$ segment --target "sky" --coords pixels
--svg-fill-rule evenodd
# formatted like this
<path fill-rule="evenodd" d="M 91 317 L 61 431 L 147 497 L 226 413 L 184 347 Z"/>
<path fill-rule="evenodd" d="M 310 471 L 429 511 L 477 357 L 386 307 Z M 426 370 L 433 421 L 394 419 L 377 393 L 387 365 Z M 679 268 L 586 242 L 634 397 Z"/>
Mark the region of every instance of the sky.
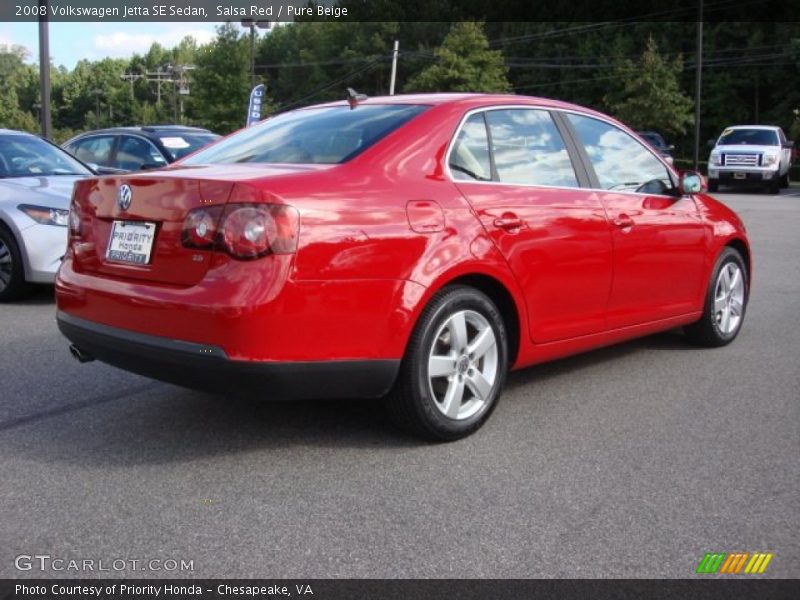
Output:
<path fill-rule="evenodd" d="M 144 54 L 154 41 L 166 47 L 172 47 L 187 35 L 191 35 L 200 43 L 206 43 L 215 37 L 215 27 L 222 23 L 163 22 L 100 23 L 50 22 L 50 54 L 54 65 L 72 69 L 80 59 L 96 60 L 108 57 L 130 57 L 133 53 Z M 38 22 L 22 23 L 0 22 L 0 45 L 22 45 L 29 50 L 29 62 L 38 63 Z"/>

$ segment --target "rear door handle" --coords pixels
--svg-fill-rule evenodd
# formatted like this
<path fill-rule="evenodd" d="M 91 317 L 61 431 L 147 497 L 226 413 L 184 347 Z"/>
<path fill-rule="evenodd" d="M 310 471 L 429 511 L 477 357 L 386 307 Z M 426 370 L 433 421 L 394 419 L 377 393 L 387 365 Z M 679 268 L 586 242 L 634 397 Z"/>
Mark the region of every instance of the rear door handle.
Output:
<path fill-rule="evenodd" d="M 634 223 L 633 219 L 625 213 L 621 213 L 613 220 L 613 224 L 620 229 L 624 229 L 632 227 Z"/>
<path fill-rule="evenodd" d="M 507 230 L 511 230 L 520 229 L 523 225 L 523 221 L 517 216 L 512 213 L 505 213 L 502 218 L 497 218 L 492 222 L 496 227 Z"/>

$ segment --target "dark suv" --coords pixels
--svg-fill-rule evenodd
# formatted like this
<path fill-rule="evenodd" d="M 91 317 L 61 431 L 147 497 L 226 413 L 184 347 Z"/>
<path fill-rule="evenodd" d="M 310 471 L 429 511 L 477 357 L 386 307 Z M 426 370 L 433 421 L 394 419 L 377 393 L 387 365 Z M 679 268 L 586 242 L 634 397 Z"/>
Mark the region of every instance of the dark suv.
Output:
<path fill-rule="evenodd" d="M 206 129 L 176 125 L 162 125 L 158 126 L 128 127 L 111 128 L 86 132 L 70 139 L 62 147 L 79 159 L 95 168 L 100 174 L 109 174 L 163 167 L 217 140 L 220 136 Z"/>
<path fill-rule="evenodd" d="M 674 164 L 672 153 L 674 149 L 674 145 L 668 145 L 660 133 L 653 131 L 637 131 L 638 135 L 644 139 L 651 146 L 670 164 Z"/>

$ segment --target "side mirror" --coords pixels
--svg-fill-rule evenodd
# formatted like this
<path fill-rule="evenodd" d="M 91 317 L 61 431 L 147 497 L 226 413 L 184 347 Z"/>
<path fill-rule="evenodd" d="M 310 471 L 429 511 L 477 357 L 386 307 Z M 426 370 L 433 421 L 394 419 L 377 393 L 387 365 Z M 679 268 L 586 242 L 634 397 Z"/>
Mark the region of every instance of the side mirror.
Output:
<path fill-rule="evenodd" d="M 714 139 L 709 139 L 707 143 L 707 146 L 710 148 L 714 148 L 716 144 L 716 140 Z"/>
<path fill-rule="evenodd" d="M 671 144 L 667 146 L 667 150 L 671 152 L 672 151 L 674 151 L 675 147 L 673 144 Z"/>
<path fill-rule="evenodd" d="M 795 147 L 795 142 L 790 140 L 783 144 L 783 148 L 787 149 L 791 149 Z"/>
<path fill-rule="evenodd" d="M 685 171 L 680 174 L 679 187 L 679 191 L 681 195 L 688 195 L 701 193 L 707 191 L 707 184 L 705 178 L 699 173 L 692 171 Z"/>

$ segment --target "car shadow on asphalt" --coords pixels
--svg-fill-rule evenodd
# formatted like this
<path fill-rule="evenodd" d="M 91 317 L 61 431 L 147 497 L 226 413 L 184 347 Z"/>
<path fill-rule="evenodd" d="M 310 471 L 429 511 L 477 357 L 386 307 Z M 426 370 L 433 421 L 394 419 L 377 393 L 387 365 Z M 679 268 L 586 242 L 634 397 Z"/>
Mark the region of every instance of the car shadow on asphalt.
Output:
<path fill-rule="evenodd" d="M 55 304 L 55 288 L 51 285 L 32 285 L 29 294 L 22 299 L 13 301 L 12 305 L 25 306 L 35 306 L 40 305 Z"/>
<path fill-rule="evenodd" d="M 585 368 L 593 368 L 606 362 L 611 363 L 618 361 L 623 357 L 643 350 L 664 351 L 678 350 L 683 351 L 699 349 L 691 345 L 681 331 L 677 329 L 609 346 L 602 347 L 579 354 L 558 359 L 518 370 L 509 374 L 506 389 L 512 389 L 533 384 L 538 381 L 567 376 Z"/>
<path fill-rule="evenodd" d="M 380 400 L 340 400 L 268 402 L 247 397 L 213 395 L 160 383 L 143 380 L 143 384 L 127 390 L 79 399 L 42 413 L 26 416 L 0 426 L 0 452 L 21 454 L 34 461 L 77 464 L 88 466 L 127 466 L 179 463 L 260 451 L 291 449 L 295 447 L 386 450 L 441 449 L 446 455 L 468 446 L 480 447 L 484 442 L 480 433 L 455 444 L 443 445 L 421 441 L 399 431 L 391 425 Z M 584 368 L 592 368 L 642 350 L 671 350 L 691 348 L 680 333 L 668 332 L 528 368 L 511 374 L 508 383 L 509 390 L 554 378 L 567 377 Z M 492 418 L 502 419 L 502 408 Z"/>

